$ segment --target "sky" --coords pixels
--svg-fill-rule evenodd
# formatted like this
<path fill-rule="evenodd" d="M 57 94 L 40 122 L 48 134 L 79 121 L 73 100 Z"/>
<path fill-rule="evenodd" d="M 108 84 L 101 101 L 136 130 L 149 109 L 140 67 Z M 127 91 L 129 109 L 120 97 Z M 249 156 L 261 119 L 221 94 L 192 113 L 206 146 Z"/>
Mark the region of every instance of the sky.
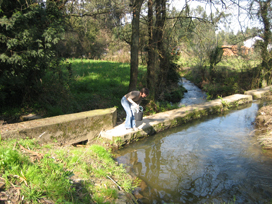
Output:
<path fill-rule="evenodd" d="M 226 28 L 224 24 L 219 25 L 219 29 L 229 31 L 233 30 L 232 31 L 235 33 L 242 29 L 240 28 L 251 27 L 259 25 L 249 20 L 249 18 L 245 15 L 242 14 L 238 15 L 238 11 L 237 7 L 233 7 L 230 9 L 228 9 L 228 13 L 229 11 L 232 15 L 233 13 L 233 18 L 228 22 L 229 28 Z M 199 0 L 187 0 L 187 1 L 191 8 L 195 8 L 199 5 L 203 7 L 206 11 L 208 15 L 212 12 L 211 11 L 215 12 L 215 8 L 211 9 L 211 7 L 207 4 L 205 0 L 202 0 L 203 4 L 202 2 L 201 4 Z M 171 4 L 170 8 L 174 6 L 177 10 L 181 10 L 183 7 L 185 3 L 185 0 L 169 0 L 170 6 Z M 221 9 L 221 5 L 217 8 Z M 244 3 L 247 3 L 247 1 L 244 1 Z M 244 12 L 242 11 L 240 10 L 240 12 Z M 239 20 L 238 22 L 238 18 L 239 16 Z"/>

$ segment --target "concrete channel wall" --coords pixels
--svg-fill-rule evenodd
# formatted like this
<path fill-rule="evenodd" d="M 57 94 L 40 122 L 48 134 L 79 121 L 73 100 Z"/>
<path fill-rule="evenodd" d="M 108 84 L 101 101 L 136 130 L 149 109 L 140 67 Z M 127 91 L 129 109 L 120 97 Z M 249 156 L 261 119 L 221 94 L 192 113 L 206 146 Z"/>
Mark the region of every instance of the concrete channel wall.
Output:
<path fill-rule="evenodd" d="M 238 106 L 242 104 L 252 102 L 253 99 L 259 99 L 264 97 L 272 88 L 271 86 L 261 89 L 246 91 L 245 94 L 237 94 L 214 100 L 201 104 L 188 106 L 173 110 L 145 117 L 142 121 L 136 121 L 138 129 L 134 131 L 126 131 L 123 124 L 116 126 L 117 118 L 117 108 L 102 109 L 89 111 L 78 113 L 46 118 L 23 122 L 16 124 L 16 127 L 11 130 L 0 129 L 1 139 L 16 139 L 35 138 L 42 143 L 57 143 L 63 145 L 69 145 L 88 140 L 89 144 L 94 139 L 100 136 L 103 138 L 116 142 L 121 145 L 137 140 L 139 138 L 145 137 L 170 128 L 178 126 L 192 120 L 211 114 L 219 113 L 233 106 Z"/>
<path fill-rule="evenodd" d="M 192 120 L 200 118 L 207 115 L 213 114 L 220 113 L 234 106 L 238 106 L 247 103 L 251 102 L 255 99 L 260 99 L 265 97 L 271 90 L 272 86 L 263 89 L 251 90 L 244 93 L 246 94 L 236 94 L 232 95 L 219 99 L 214 100 L 200 104 L 196 105 L 192 105 L 169 111 L 160 113 L 150 116 L 144 117 L 142 121 L 136 121 L 137 130 L 126 130 L 123 124 L 116 126 L 112 129 L 101 133 L 101 137 L 114 141 L 117 145 L 121 145 L 129 143 L 136 141 L 140 138 L 155 134 L 158 132 L 174 127 L 179 126 Z"/>
<path fill-rule="evenodd" d="M 63 145 L 68 145 L 81 142 L 86 140 L 91 141 L 99 135 L 102 130 L 107 130 L 111 129 L 116 125 L 117 119 L 117 108 L 111 108 L 107 109 L 101 109 L 77 113 L 57 116 L 40 119 L 18 123 L 15 128 L 11 131 L 7 130 L 1 130 L 1 139 L 15 139 L 36 138 L 39 142 L 44 143 L 57 143 Z"/>

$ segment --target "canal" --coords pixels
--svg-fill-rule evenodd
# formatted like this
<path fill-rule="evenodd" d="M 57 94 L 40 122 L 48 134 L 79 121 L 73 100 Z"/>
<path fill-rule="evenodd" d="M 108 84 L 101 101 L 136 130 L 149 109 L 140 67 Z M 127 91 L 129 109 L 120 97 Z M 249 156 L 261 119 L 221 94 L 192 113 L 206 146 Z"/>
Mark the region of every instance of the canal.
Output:
<path fill-rule="evenodd" d="M 141 196 L 138 203 L 252 203 L 272 203 L 272 158 L 263 151 L 257 141 L 254 131 L 254 122 L 258 109 L 263 105 L 257 102 L 255 102 L 240 107 L 225 114 L 220 116 L 209 116 L 157 134 L 149 137 L 123 148 L 117 152 L 117 161 L 130 167 L 130 173 L 141 179 L 147 186 L 143 185 L 139 192 Z"/>

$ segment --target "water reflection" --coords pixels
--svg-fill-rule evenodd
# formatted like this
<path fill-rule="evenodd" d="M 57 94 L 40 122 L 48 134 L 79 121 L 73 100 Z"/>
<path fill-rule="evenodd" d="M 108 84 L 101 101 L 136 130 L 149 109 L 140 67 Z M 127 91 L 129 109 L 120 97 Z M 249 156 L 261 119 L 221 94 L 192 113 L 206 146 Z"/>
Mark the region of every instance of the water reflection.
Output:
<path fill-rule="evenodd" d="M 257 143 L 256 138 L 252 136 L 253 124 L 258 107 L 256 103 L 244 109 L 235 111 L 221 117 L 211 117 L 190 123 L 153 136 L 119 151 L 120 156 L 117 158 L 118 162 L 127 164 L 132 166 L 133 172 L 147 183 L 148 187 L 141 193 L 144 197 L 139 203 L 225 203 L 236 201 L 235 203 L 267 203 L 272 201 L 272 160 L 264 155 L 260 147 Z"/>

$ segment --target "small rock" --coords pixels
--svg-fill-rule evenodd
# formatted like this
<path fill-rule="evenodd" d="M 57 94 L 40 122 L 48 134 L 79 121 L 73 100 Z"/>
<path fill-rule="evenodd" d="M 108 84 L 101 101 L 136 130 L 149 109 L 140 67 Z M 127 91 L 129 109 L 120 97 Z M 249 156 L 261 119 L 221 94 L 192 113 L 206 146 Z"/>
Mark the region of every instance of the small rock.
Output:
<path fill-rule="evenodd" d="M 134 195 L 136 199 L 142 199 L 143 197 L 139 192 L 135 192 Z"/>
<path fill-rule="evenodd" d="M 0 182 L 0 190 L 3 189 L 4 189 L 5 185 L 5 183 Z"/>
<path fill-rule="evenodd" d="M 26 121 L 38 119 L 41 119 L 42 117 L 38 115 L 34 114 L 27 114 L 29 115 L 24 115 L 20 117 L 21 122 L 22 121 Z"/>
<path fill-rule="evenodd" d="M 118 193 L 118 199 L 115 200 L 116 203 L 121 204 L 126 204 L 127 202 L 127 197 L 125 193 L 120 191 Z"/>
<path fill-rule="evenodd" d="M 0 125 L 4 125 L 8 123 L 7 122 L 3 120 L 0 120 Z"/>
<path fill-rule="evenodd" d="M 146 189 L 147 185 L 142 179 L 140 186 L 142 192 L 143 191 Z"/>

